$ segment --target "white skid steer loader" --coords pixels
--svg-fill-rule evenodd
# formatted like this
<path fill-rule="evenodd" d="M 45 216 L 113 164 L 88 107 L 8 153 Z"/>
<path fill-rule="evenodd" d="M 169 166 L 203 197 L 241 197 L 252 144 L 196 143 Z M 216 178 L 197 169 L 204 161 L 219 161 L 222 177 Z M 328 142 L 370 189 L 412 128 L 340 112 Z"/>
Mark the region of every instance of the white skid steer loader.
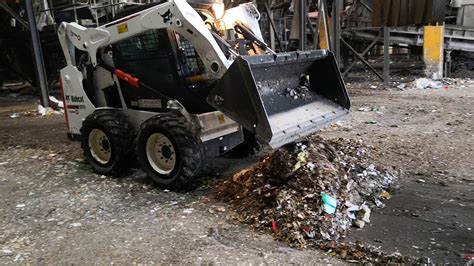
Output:
<path fill-rule="evenodd" d="M 349 112 L 350 102 L 333 54 L 325 50 L 275 54 L 263 41 L 258 23 L 259 12 L 250 2 L 222 12 L 218 7 L 206 5 L 211 0 L 204 0 L 202 5 L 192 6 L 184 0 L 170 0 L 123 10 L 112 22 L 96 28 L 87 28 L 75 23 L 62 23 L 57 31 L 67 64 L 60 72 L 69 139 L 80 141 L 87 161 L 97 173 L 108 175 L 121 175 L 136 159 L 144 171 L 160 186 L 172 188 L 184 188 L 195 180 L 203 158 L 217 156 L 230 150 L 245 141 L 244 134 L 253 136 L 275 148 L 312 133 Z"/>

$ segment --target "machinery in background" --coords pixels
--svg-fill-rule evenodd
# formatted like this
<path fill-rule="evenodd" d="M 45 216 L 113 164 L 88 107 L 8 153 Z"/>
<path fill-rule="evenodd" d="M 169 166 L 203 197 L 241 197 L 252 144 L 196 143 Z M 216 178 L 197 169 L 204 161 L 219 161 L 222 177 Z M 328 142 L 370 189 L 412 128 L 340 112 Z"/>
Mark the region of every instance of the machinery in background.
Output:
<path fill-rule="evenodd" d="M 95 27 L 112 20 L 114 15 L 128 6 L 143 5 L 139 2 L 118 0 L 108 1 L 104 0 L 86 1 L 58 0 L 56 1 L 38 0 L 33 2 L 33 6 L 35 15 L 36 29 L 39 33 L 46 72 L 46 78 L 48 82 L 48 87 L 53 88 L 57 87 L 58 70 L 66 65 L 57 36 L 57 27 L 62 22 L 76 22 L 87 27 Z M 33 51 L 32 44 L 30 38 L 28 19 L 24 0 L 20 1 L 7 1 L 0 4 L 0 49 L 3 51 L 0 54 L 0 86 L 4 80 L 17 79 L 21 79 L 30 82 L 33 86 L 38 87 L 36 69 L 32 63 Z"/>
<path fill-rule="evenodd" d="M 322 1 L 316 0 L 307 0 L 307 6 L 295 5 L 299 1 L 287 0 L 254 0 L 261 17 L 259 21 L 262 40 L 275 51 L 282 52 L 294 50 L 317 49 L 322 41 L 319 37 L 321 18 L 324 14 L 320 3 L 325 2 L 326 14 L 327 18 L 333 20 L 332 11 L 337 1 L 331 0 Z M 147 0 L 117 0 L 107 1 L 103 0 L 83 1 L 61 0 L 55 1 L 34 1 L 37 25 L 40 34 L 48 82 L 50 87 L 55 87 L 57 83 L 56 77 L 60 68 L 64 65 L 56 35 L 57 26 L 61 21 L 76 22 L 86 27 L 96 27 L 113 20 L 117 13 L 134 6 L 139 6 L 155 1 Z M 0 71 L 0 80 L 7 79 L 24 79 L 36 84 L 35 71 L 29 59 L 30 55 L 24 51 L 31 51 L 27 29 L 26 14 L 23 1 L 0 3 L 0 17 L 1 25 L 0 48 L 2 49 Z M 446 15 L 448 54 L 452 51 L 470 51 L 473 29 L 472 16 L 474 3 L 470 0 L 445 0 L 446 10 Z M 374 0 L 343 0 L 340 9 L 340 21 L 343 31 L 340 35 L 355 40 L 360 39 L 365 46 L 377 37 L 378 32 L 350 32 L 352 36 L 348 36 L 347 30 L 368 27 L 372 25 L 371 17 Z M 420 45 L 416 41 L 422 33 L 419 28 L 410 27 L 394 33 L 396 35 L 402 35 L 403 43 L 410 43 L 415 42 L 415 46 Z M 216 0 L 188 0 L 190 4 L 197 9 L 212 5 Z M 219 2 L 228 8 L 250 1 L 223 0 Z M 297 15 L 302 12 L 309 12 L 305 22 Z M 335 46 L 333 50 L 337 57 L 340 53 Z M 304 25 L 304 32 L 298 29 Z M 329 29 L 328 35 L 334 36 Z M 300 38 L 306 39 L 300 44 Z M 343 53 L 342 58 L 348 58 Z M 333 48 L 324 46 L 321 48 Z"/>
<path fill-rule="evenodd" d="M 473 28 L 474 26 L 474 1 L 472 0 L 452 0 L 450 4 L 452 14 L 449 14 L 456 18 L 456 20 L 455 24 L 461 26 L 469 27 Z"/>

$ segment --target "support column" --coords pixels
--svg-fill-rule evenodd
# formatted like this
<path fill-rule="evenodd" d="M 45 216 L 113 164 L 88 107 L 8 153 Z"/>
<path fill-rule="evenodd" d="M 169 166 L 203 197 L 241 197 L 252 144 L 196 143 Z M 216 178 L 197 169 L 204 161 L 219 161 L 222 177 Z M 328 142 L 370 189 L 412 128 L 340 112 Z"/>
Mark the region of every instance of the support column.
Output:
<path fill-rule="evenodd" d="M 25 5 L 27 13 L 28 21 L 30 28 L 30 32 L 31 42 L 33 49 L 35 64 L 36 74 L 38 86 L 40 87 L 41 91 L 41 104 L 45 107 L 49 107 L 49 95 L 47 83 L 47 78 L 44 64 L 44 60 L 41 45 L 39 34 L 36 25 L 35 16 L 34 16 L 32 0 L 26 0 Z"/>
<path fill-rule="evenodd" d="M 273 24 L 272 26 L 273 20 L 273 10 L 269 9 L 271 10 L 267 10 L 269 18 L 269 23 L 268 27 L 270 32 L 270 48 L 275 51 L 275 32 L 273 29 Z M 271 6 L 271 1 L 269 0 L 268 3 L 265 3 L 265 7 L 270 6 Z"/>
<path fill-rule="evenodd" d="M 390 84 L 390 28 L 388 27 L 383 27 L 384 45 L 384 46 L 383 75 L 384 84 L 387 88 Z"/>
<path fill-rule="evenodd" d="M 335 55 L 338 64 L 341 63 L 340 59 L 340 42 L 341 30 L 340 17 L 342 12 L 343 4 L 343 0 L 334 0 L 334 5 L 332 14 L 333 22 L 333 51 Z"/>
<path fill-rule="evenodd" d="M 436 26 L 424 26 L 423 56 L 426 68 L 425 69 L 425 74 L 429 77 L 433 79 L 443 79 L 443 66 L 444 44 L 444 25 L 438 25 Z"/>
<path fill-rule="evenodd" d="M 444 77 L 451 77 L 452 58 L 451 57 L 452 50 L 446 50 L 445 53 L 444 70 Z"/>
<path fill-rule="evenodd" d="M 299 46 L 302 51 L 306 50 L 306 43 L 307 15 L 308 14 L 307 9 L 307 1 L 305 0 L 300 0 L 299 7 L 299 35 L 300 33 L 299 40 Z M 295 10 L 297 6 L 298 5 L 295 5 Z"/>
<path fill-rule="evenodd" d="M 319 24 L 318 22 L 319 31 L 318 29 L 319 39 L 319 45 L 320 49 L 326 49 L 331 50 L 330 43 L 331 21 L 328 17 L 326 3 L 325 5 L 325 0 L 320 0 L 319 3 L 319 13 L 318 18 Z"/>

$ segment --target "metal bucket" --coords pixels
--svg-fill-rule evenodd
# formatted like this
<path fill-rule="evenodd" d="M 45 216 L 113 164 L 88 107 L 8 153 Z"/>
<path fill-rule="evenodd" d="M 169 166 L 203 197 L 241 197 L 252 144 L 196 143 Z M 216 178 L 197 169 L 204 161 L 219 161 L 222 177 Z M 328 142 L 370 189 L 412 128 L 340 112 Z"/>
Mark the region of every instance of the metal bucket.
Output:
<path fill-rule="evenodd" d="M 207 101 L 214 107 L 238 122 L 272 147 L 276 148 L 312 133 L 347 114 L 350 108 L 350 101 L 344 84 L 333 54 L 325 50 L 285 53 L 275 56 L 271 55 L 255 56 L 244 56 L 237 58 L 208 96 Z"/>

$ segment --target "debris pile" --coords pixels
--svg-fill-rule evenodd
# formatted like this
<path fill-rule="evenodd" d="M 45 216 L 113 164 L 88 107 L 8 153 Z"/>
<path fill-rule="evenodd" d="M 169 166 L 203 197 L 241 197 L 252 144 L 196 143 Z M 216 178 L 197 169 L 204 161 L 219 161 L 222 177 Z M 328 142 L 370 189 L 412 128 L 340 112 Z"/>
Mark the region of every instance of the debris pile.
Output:
<path fill-rule="evenodd" d="M 438 80 L 434 80 L 426 78 L 419 78 L 415 80 L 413 84 L 414 88 L 419 89 L 439 89 L 443 88 L 444 85 L 442 81 Z"/>
<path fill-rule="evenodd" d="M 465 88 L 473 84 L 473 82 L 470 78 L 465 79 L 461 79 L 445 78 L 441 80 L 435 80 L 427 78 L 418 78 L 412 82 L 406 83 L 401 83 L 396 87 L 401 90 L 410 89 L 458 89 Z"/>
<path fill-rule="evenodd" d="M 370 221 L 371 209 L 384 206 L 382 200 L 389 198 L 388 188 L 395 178 L 395 174 L 388 170 L 377 167 L 372 162 L 371 155 L 372 147 L 366 146 L 360 142 L 346 139 L 326 140 L 319 137 L 314 137 L 302 142 L 289 144 L 279 149 L 272 154 L 264 158 L 252 168 L 245 170 L 218 184 L 216 194 L 217 198 L 229 203 L 235 208 L 237 219 L 260 231 L 272 232 L 277 239 L 286 242 L 291 246 L 300 248 L 317 247 L 329 241 L 337 241 L 344 237 L 352 226 L 362 227 Z"/>

